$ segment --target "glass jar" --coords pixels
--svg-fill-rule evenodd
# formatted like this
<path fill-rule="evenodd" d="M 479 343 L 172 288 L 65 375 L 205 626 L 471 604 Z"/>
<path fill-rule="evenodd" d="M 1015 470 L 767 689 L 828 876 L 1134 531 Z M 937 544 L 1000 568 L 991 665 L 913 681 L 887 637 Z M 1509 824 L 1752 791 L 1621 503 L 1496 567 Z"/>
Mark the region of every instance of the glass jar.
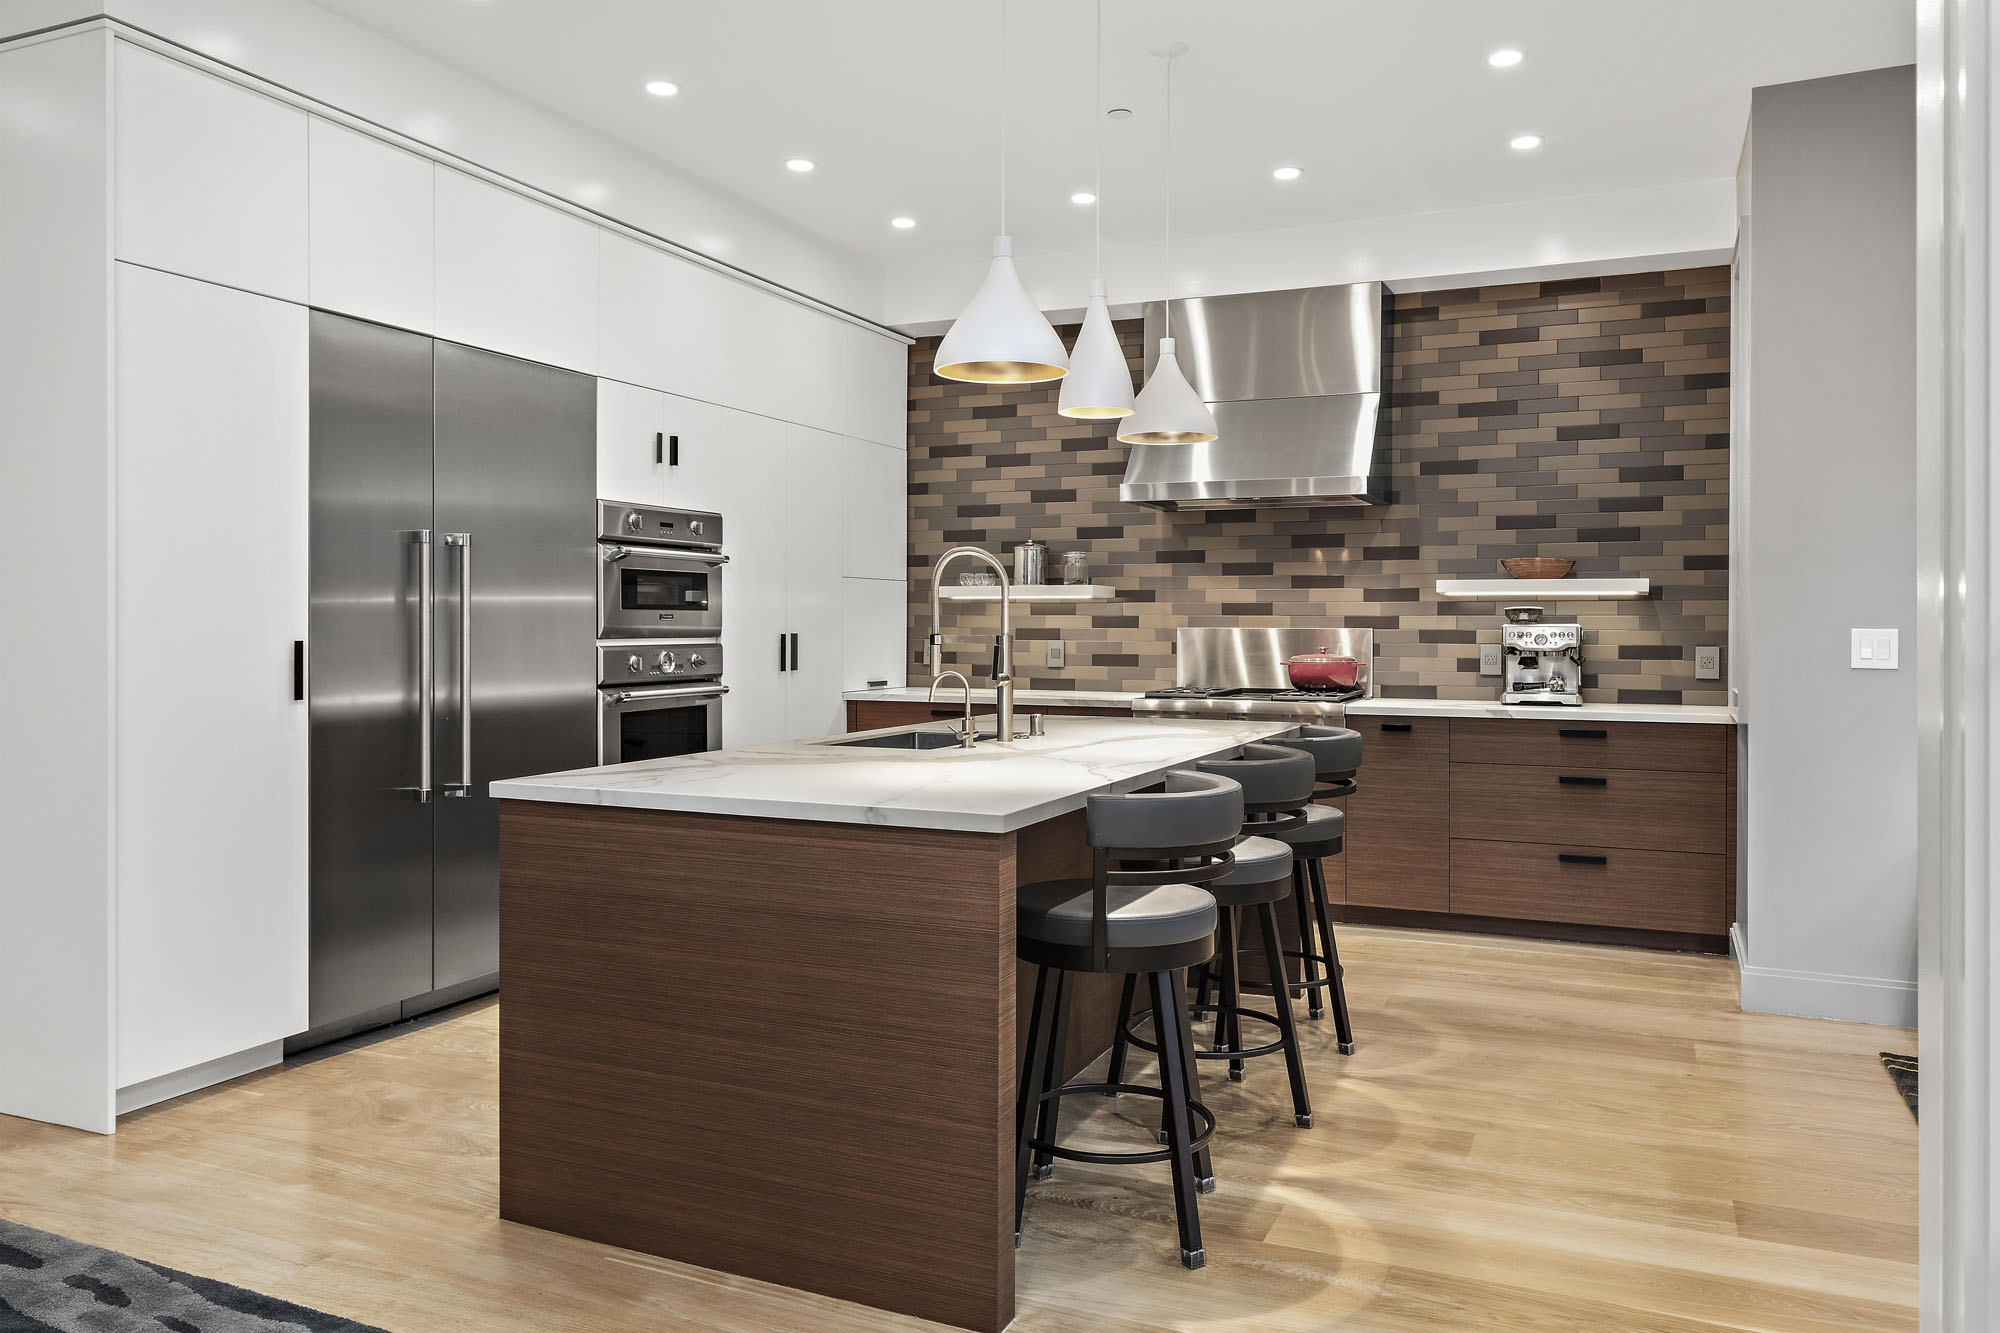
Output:
<path fill-rule="evenodd" d="M 1072 550 L 1064 553 L 1062 560 L 1061 576 L 1063 584 L 1080 585 L 1089 583 L 1089 573 L 1088 552 L 1080 550 Z"/>

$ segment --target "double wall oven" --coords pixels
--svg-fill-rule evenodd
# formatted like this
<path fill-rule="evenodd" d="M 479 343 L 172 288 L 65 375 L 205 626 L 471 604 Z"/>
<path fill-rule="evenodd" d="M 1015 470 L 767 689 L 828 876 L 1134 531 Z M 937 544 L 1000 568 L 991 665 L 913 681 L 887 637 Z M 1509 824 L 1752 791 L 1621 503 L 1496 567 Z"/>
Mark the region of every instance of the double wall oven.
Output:
<path fill-rule="evenodd" d="M 722 684 L 723 522 L 717 514 L 600 501 L 598 614 L 599 762 L 613 764 L 711 751 L 722 747 Z"/>

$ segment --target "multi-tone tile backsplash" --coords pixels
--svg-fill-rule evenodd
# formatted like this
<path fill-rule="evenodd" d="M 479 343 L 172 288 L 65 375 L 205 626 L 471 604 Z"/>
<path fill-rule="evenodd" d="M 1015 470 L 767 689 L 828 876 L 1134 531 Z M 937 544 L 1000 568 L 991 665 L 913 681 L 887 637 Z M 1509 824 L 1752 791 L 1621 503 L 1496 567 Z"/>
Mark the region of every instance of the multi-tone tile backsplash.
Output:
<path fill-rule="evenodd" d="M 1694 680 L 1694 647 L 1727 644 L 1728 269 L 1715 268 L 1396 295 L 1392 331 L 1393 504 L 1382 507 L 1163 513 L 1119 501 L 1127 447 L 1116 443 L 1114 422 L 1075 422 L 1057 415 L 1055 383 L 1008 390 L 938 380 L 930 373 L 935 337 L 911 348 L 910 507 L 913 681 L 922 681 L 930 566 L 948 545 L 973 542 L 1001 552 L 1029 537 L 1089 554 L 1093 580 L 1118 589 L 1116 601 L 1015 607 L 1023 687 L 1140 690 L 1174 683 L 1173 632 L 1179 625 L 1362 626 L 1376 629 L 1378 692 L 1399 697 L 1496 698 L 1497 679 L 1477 676 L 1477 643 L 1499 641 L 1499 603 L 1441 602 L 1433 588 L 1439 577 L 1500 577 L 1499 557 L 1536 554 L 1577 558 L 1576 576 L 1647 575 L 1655 589 L 1648 600 L 1547 603 L 1551 619 L 1580 621 L 1586 632 L 1586 700 L 1724 704 L 1724 683 Z M 990 623 L 996 613 L 961 603 L 946 613 L 961 626 Z M 1118 326 L 1137 378 L 1142 330 L 1136 319 Z M 1047 640 L 1065 642 L 1064 668 L 1042 666 Z"/>

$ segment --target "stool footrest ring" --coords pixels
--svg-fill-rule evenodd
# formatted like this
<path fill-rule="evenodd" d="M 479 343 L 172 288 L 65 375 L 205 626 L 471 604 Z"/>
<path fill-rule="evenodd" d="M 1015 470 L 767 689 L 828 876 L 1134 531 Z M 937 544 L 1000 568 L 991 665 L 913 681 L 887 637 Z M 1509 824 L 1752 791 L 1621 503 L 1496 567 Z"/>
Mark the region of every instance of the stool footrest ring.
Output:
<path fill-rule="evenodd" d="M 1197 1059 L 1225 1060 L 1238 1060 L 1278 1053 L 1284 1049 L 1282 1039 L 1260 1046 L 1235 1050 L 1205 1050 L 1197 1048 L 1194 1053 Z M 1127 1042 L 1132 1046 L 1157 1054 L 1157 1044 L 1134 1033 L 1131 1029 L 1150 1019 L 1152 1011 L 1148 1010 L 1134 1015 L 1125 1033 Z M 1233 1012 L 1240 1018 L 1248 1018 L 1278 1027 L 1279 1023 L 1276 1015 L 1238 1006 Z M 1189 1009 L 1192 1014 L 1203 1017 L 1213 1017 L 1221 1006 L 1209 1004 L 1192 1004 Z M 1113 1088 L 1123 1085 L 1105 1085 Z"/>
<path fill-rule="evenodd" d="M 1173 1154 L 1170 1148 L 1132 1152 L 1095 1152 L 1067 1147 L 1032 1136 L 1029 1141 L 1032 1149 L 1062 1159 L 1093 1164 L 1143 1164 L 1170 1161 Z M 1043 1100 L 1084 1093 L 1110 1094 L 1115 1093 L 1147 1096 L 1164 1101 L 1165 1093 L 1162 1089 L 1145 1085 L 1118 1083 L 1068 1084 L 1043 1094 Z M 1197 1152 L 1208 1145 L 1216 1127 L 1215 1115 L 1200 1101 L 1190 1101 L 1187 1108 L 1202 1122 L 1202 1126 L 1188 1146 L 1190 1152 Z"/>

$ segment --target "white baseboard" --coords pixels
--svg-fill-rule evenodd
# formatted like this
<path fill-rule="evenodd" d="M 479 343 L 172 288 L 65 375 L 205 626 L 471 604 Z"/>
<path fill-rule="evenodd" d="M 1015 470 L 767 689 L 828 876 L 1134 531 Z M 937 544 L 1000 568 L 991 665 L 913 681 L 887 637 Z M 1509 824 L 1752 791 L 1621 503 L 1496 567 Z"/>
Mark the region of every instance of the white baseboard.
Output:
<path fill-rule="evenodd" d="M 119 1089 L 116 1098 L 116 1112 L 120 1115 L 279 1064 L 283 1059 L 283 1040 L 278 1040 Z"/>
<path fill-rule="evenodd" d="M 1739 924 L 1730 929 L 1730 951 L 1739 973 L 1741 1010 L 1903 1027 L 1917 1026 L 1918 993 L 1915 981 L 1835 975 L 1756 966 L 1748 962 Z"/>

